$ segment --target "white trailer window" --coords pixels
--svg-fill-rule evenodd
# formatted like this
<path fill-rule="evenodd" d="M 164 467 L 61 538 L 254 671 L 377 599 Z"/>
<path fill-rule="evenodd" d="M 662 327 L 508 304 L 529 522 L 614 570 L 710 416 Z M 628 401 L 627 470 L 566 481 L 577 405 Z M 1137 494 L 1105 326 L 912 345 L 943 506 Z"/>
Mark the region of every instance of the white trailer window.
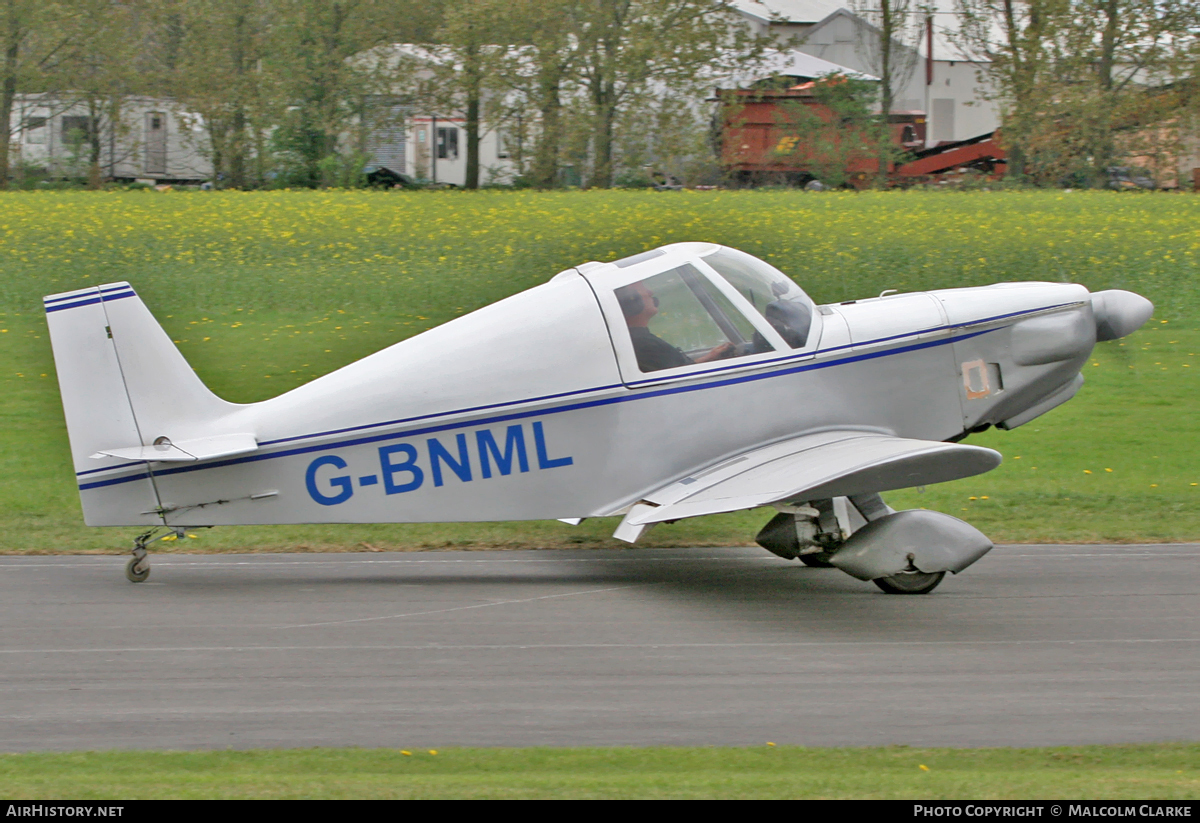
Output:
<path fill-rule="evenodd" d="M 26 119 L 24 124 L 25 142 L 29 144 L 45 144 L 47 129 L 47 118 L 39 116 L 31 116 Z"/>
<path fill-rule="evenodd" d="M 454 127 L 439 127 L 437 130 L 437 137 L 436 150 L 438 159 L 457 160 L 459 155 L 458 140 L 458 128 Z"/>

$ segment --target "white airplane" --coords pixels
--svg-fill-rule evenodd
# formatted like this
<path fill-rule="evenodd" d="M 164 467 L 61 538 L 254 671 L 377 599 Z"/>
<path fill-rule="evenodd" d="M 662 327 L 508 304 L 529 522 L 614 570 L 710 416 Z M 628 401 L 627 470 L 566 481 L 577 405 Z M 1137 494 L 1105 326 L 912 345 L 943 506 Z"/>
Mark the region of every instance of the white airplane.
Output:
<path fill-rule="evenodd" d="M 1096 342 L 1128 335 L 1151 317 L 1152 303 L 1128 291 L 1089 292 L 1081 285 L 1032 282 L 903 294 L 818 306 L 784 274 L 756 257 L 711 243 L 677 243 L 610 263 L 587 263 L 560 273 L 545 283 L 408 339 L 270 400 L 240 406 L 220 399 L 204 386 L 128 283 L 118 283 L 48 296 L 45 305 L 85 520 L 90 526 L 143 526 L 125 573 L 135 583 L 148 576 L 147 544 L 188 528 L 238 524 L 353 523 L 559 519 L 575 524 L 585 518 L 624 515 L 614 535 L 630 543 L 654 523 L 770 505 L 779 511 L 757 538 L 766 549 L 811 565 L 831 565 L 893 593 L 924 593 L 981 557 L 993 544 L 972 526 L 943 513 L 888 508 L 878 493 L 972 476 L 999 465 L 998 452 L 956 442 L 990 426 L 1014 429 L 1072 398 L 1084 380 L 1079 371 Z"/>

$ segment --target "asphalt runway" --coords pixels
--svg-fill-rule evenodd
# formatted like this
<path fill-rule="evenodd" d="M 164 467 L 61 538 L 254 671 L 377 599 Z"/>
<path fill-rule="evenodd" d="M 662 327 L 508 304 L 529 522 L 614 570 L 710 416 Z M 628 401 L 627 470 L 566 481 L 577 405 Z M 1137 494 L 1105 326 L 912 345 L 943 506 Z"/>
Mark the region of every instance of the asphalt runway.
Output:
<path fill-rule="evenodd" d="M 1200 739 L 1200 545 L 1129 546 L 1002 546 L 928 596 L 889 596 L 836 570 L 813 570 L 753 548 L 684 550 L 449 552 L 401 554 L 154 556 L 149 581 L 130 585 L 118 557 L 0 557 L 0 751 L 124 748 L 191 749 L 332 746 L 396 747 L 568 745 L 755 745 L 768 741 L 806 745 L 1021 746 Z"/>

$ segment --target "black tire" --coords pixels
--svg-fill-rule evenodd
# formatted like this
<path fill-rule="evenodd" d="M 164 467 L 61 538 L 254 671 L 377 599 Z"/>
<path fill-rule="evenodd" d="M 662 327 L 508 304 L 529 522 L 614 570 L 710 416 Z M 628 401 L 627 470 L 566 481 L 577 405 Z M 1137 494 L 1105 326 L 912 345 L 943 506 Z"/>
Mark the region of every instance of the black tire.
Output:
<path fill-rule="evenodd" d="M 834 568 L 833 564 L 827 561 L 828 556 L 825 552 L 800 555 L 798 557 L 804 565 L 814 568 Z"/>
<path fill-rule="evenodd" d="M 921 572 L 903 573 L 887 577 L 879 578 L 872 581 L 883 591 L 890 594 L 927 594 L 937 587 L 945 576 L 945 571 L 934 573 L 925 573 Z"/>
<path fill-rule="evenodd" d="M 149 577 L 150 569 L 148 560 L 143 559 L 140 564 L 137 558 L 131 558 L 127 563 L 125 569 L 125 575 L 130 582 L 137 583 L 143 582 Z"/>

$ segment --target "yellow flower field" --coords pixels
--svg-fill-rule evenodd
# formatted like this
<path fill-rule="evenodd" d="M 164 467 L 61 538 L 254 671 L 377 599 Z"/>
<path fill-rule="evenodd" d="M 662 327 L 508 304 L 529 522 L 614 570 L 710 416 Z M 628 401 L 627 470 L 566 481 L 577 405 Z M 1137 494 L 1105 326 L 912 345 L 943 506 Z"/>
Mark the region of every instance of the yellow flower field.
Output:
<path fill-rule="evenodd" d="M 1090 192 L 797 192 L 791 191 L 595 192 L 150 192 L 0 193 L 0 310 L 31 310 L 42 295 L 104 281 L 129 280 L 158 307 L 327 309 L 331 306 L 435 314 L 477 307 L 586 260 L 608 260 L 668 242 L 703 240 L 728 244 L 764 257 L 789 273 L 821 302 L 877 294 L 883 287 L 908 290 L 1022 279 L 1070 280 L 1095 288 L 1126 287 L 1143 292 L 1158 304 L 1160 318 L 1179 320 L 1195 314 L 1200 242 L 1200 198 L 1191 195 Z"/>

